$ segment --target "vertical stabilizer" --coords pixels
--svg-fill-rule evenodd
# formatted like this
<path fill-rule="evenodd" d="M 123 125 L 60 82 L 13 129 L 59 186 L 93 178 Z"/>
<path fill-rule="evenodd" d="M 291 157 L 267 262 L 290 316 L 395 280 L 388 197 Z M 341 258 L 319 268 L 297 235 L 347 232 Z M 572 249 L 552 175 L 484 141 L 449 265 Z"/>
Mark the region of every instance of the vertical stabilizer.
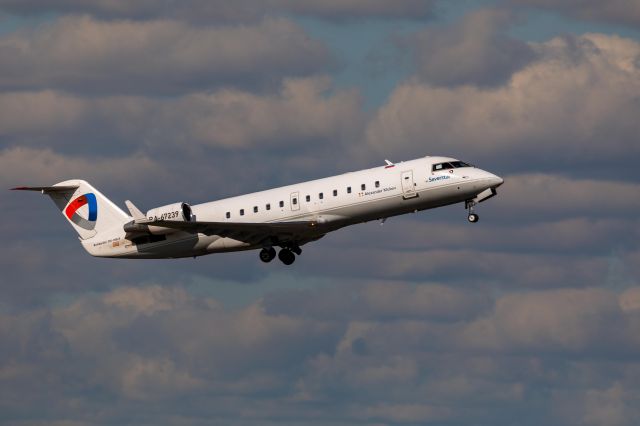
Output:
<path fill-rule="evenodd" d="M 49 195 L 63 215 L 83 240 L 89 239 L 100 233 L 112 230 L 131 220 L 131 218 L 101 193 L 84 180 L 75 179 L 66 181 L 47 187 L 25 187 L 13 188 L 17 190 L 24 190 L 39 191 L 44 194 Z"/>

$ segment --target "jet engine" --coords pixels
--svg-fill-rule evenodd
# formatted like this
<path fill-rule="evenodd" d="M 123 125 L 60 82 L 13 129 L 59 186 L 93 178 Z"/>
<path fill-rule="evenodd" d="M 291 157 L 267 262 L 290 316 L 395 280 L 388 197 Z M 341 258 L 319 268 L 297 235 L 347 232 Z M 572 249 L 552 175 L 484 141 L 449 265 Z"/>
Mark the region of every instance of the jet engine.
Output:
<path fill-rule="evenodd" d="M 147 212 L 146 217 L 149 221 L 157 220 L 180 221 L 190 222 L 193 219 L 190 205 L 184 202 L 181 202 L 152 209 Z"/>
<path fill-rule="evenodd" d="M 163 235 L 172 233 L 178 231 L 178 229 L 152 225 L 143 222 L 151 222 L 159 220 L 182 222 L 192 222 L 195 218 L 190 205 L 184 202 L 180 202 L 155 208 L 150 210 L 146 214 L 146 219 L 133 221 L 124 225 L 124 231 L 130 233 L 149 233 L 155 235 Z"/>

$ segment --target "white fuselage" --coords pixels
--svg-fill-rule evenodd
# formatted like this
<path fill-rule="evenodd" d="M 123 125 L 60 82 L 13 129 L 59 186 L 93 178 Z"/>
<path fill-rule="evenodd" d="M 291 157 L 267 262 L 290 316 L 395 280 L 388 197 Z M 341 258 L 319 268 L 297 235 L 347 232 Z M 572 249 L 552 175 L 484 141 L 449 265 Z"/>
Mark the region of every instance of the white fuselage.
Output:
<path fill-rule="evenodd" d="M 234 197 L 191 206 L 196 221 L 217 222 L 245 222 L 258 223 L 304 221 L 317 221 L 317 233 L 303 241 L 299 241 L 299 245 L 320 238 L 327 233 L 349 225 L 471 200 L 482 192 L 502 184 L 502 179 L 492 173 L 473 167 L 464 167 L 445 170 L 431 170 L 434 164 L 457 160 L 445 157 L 426 157 L 389 166 L 382 166 Z M 114 229 L 112 233 L 102 235 L 99 241 L 86 240 L 82 242 L 92 255 L 107 257 L 154 258 L 199 256 L 211 253 L 261 248 L 259 245 L 213 235 L 196 234 L 180 231 L 149 240 L 146 244 L 135 244 L 126 239 L 123 229 Z"/>

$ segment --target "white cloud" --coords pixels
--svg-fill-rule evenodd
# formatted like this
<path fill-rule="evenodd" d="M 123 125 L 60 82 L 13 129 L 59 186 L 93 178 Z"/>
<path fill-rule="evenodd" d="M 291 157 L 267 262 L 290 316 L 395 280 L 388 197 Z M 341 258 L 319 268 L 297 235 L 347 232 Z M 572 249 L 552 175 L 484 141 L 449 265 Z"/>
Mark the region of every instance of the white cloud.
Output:
<path fill-rule="evenodd" d="M 523 69 L 514 73 L 510 81 L 502 86 L 486 89 L 470 86 L 452 88 L 434 87 L 411 80 L 398 86 L 367 128 L 367 139 L 370 146 L 382 154 L 401 156 L 423 152 L 433 154 L 447 154 L 495 164 L 509 169 L 530 167 L 557 170 L 575 170 L 579 164 L 584 168 L 614 171 L 629 166 L 627 160 L 638 156 L 640 148 L 634 137 L 640 133 L 640 122 L 636 119 L 640 113 L 640 68 L 635 58 L 640 54 L 640 43 L 615 36 L 588 34 L 573 38 L 556 38 L 546 42 L 530 44 L 539 58 Z"/>

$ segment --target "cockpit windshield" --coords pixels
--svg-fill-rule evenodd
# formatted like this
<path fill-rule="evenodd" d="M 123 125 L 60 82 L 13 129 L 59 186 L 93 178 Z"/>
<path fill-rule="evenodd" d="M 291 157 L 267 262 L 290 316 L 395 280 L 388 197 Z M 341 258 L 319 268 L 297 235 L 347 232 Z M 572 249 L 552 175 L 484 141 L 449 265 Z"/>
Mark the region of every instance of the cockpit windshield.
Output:
<path fill-rule="evenodd" d="M 432 167 L 432 171 L 438 171 L 442 170 L 458 168 L 467 167 L 472 167 L 472 166 L 462 161 L 453 161 L 449 162 L 446 162 L 434 164 Z"/>

